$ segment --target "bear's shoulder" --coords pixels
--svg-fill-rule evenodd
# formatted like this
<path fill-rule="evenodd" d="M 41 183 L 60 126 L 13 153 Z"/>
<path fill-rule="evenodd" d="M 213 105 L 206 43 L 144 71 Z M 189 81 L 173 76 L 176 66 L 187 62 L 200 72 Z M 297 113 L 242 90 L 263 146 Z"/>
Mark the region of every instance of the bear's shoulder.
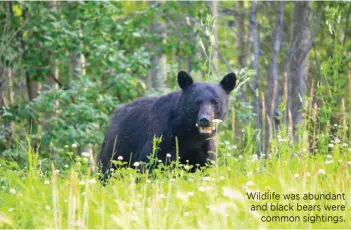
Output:
<path fill-rule="evenodd" d="M 158 100 L 160 98 L 158 97 L 143 97 L 136 99 L 131 102 L 127 104 L 122 104 L 117 107 L 117 110 L 131 109 L 136 108 L 144 107 L 152 104 Z"/>

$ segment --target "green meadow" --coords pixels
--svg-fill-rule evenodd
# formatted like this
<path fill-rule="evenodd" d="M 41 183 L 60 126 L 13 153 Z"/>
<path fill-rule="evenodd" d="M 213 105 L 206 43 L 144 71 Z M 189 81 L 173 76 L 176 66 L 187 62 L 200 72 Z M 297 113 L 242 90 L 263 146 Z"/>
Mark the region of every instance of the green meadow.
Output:
<path fill-rule="evenodd" d="M 291 144 L 288 136 L 279 136 L 274 142 L 270 155 L 266 158 L 260 158 L 233 145 L 228 141 L 218 142 L 218 152 L 219 160 L 210 167 L 192 173 L 188 172 L 191 166 L 178 164 L 178 162 L 160 164 L 149 173 L 140 173 L 133 167 L 123 167 L 121 162 L 115 162 L 119 167 L 113 172 L 113 176 L 106 186 L 102 186 L 96 173 L 91 173 L 90 157 L 74 153 L 75 163 L 69 167 L 57 168 L 53 162 L 51 171 L 42 171 L 40 153 L 28 148 L 28 168 L 20 170 L 12 170 L 14 162 L 1 161 L 0 200 L 0 228 L 149 228 L 153 229 L 176 228 L 306 228 L 350 228 L 351 176 L 351 165 L 350 148 L 336 139 L 330 145 L 330 154 L 322 155 L 317 152 L 313 155 L 305 148 L 300 148 L 301 143 Z M 330 194 L 321 199 L 316 196 L 304 199 L 303 194 Z M 251 199 L 255 192 L 267 195 L 262 199 Z M 267 204 L 281 211 L 262 210 Z M 337 211 L 332 209 L 330 205 L 339 206 Z M 298 211 L 297 204 L 306 206 Z M 67 151 L 76 151 L 71 145 Z M 341 211 L 341 205 L 347 207 Z"/>

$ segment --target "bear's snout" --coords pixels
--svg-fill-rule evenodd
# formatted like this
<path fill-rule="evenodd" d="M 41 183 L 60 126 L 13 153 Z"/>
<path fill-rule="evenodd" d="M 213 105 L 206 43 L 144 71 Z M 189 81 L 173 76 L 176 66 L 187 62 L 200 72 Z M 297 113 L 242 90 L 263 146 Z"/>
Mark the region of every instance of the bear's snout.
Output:
<path fill-rule="evenodd" d="M 205 103 L 201 105 L 200 108 L 197 121 L 197 126 L 199 130 L 200 134 L 206 135 L 211 134 L 215 130 L 215 126 L 213 125 L 212 121 L 214 118 L 214 109 L 211 103 Z"/>

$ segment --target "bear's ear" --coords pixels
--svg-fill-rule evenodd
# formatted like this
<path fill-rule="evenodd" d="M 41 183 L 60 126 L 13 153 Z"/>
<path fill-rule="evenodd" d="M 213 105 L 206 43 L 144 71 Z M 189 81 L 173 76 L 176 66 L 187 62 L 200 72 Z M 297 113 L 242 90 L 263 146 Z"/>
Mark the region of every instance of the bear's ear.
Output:
<path fill-rule="evenodd" d="M 184 71 L 180 71 L 178 74 L 178 83 L 180 87 L 180 88 L 184 90 L 185 89 L 189 86 L 193 84 L 193 80 L 191 76 L 186 72 Z"/>
<path fill-rule="evenodd" d="M 220 83 L 220 84 L 223 88 L 228 94 L 233 90 L 236 84 L 236 75 L 234 73 L 230 73 L 223 77 L 223 78 Z"/>

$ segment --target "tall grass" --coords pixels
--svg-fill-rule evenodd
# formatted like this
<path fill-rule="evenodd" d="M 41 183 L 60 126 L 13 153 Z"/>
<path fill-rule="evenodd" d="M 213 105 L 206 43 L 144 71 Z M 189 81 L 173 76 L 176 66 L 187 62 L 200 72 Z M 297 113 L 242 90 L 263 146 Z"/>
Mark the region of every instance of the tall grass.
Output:
<path fill-rule="evenodd" d="M 90 175 L 89 170 L 74 167 L 57 169 L 53 163 L 51 173 L 42 172 L 37 161 L 37 165 L 32 165 L 23 171 L 14 171 L 6 164 L 0 167 L 1 178 L 0 199 L 0 228 L 162 228 L 303 228 L 351 228 L 351 214 L 349 205 L 351 201 L 350 186 L 351 176 L 350 149 L 346 144 L 335 140 L 327 155 L 318 154 L 318 149 L 313 154 L 300 143 L 291 144 L 290 136 L 286 134 L 287 127 L 281 127 L 276 139 L 271 139 L 271 151 L 267 159 L 258 159 L 249 148 L 238 148 L 228 141 L 219 141 L 217 146 L 218 160 L 216 166 L 192 173 L 188 173 L 187 165 L 162 165 L 151 173 L 156 174 L 153 178 L 146 174 L 139 174 L 135 168 L 120 168 L 114 171 L 114 176 L 108 185 L 102 186 L 95 175 Z M 248 199 L 246 193 L 252 191 L 286 193 L 346 193 L 347 201 L 303 201 L 304 204 L 321 204 L 330 203 L 347 205 L 347 210 L 342 212 L 300 212 L 296 211 L 280 212 L 250 211 L 250 205 L 263 204 L 267 201 L 253 201 Z M 310 223 L 298 222 L 261 222 L 261 215 L 284 215 L 299 216 L 313 214 L 341 215 L 346 221 L 341 223 L 325 222 Z M 39 156 L 40 154 L 28 148 L 28 157 Z M 281 205 L 288 201 L 280 201 Z M 218 139 L 222 136 L 219 132 Z"/>

